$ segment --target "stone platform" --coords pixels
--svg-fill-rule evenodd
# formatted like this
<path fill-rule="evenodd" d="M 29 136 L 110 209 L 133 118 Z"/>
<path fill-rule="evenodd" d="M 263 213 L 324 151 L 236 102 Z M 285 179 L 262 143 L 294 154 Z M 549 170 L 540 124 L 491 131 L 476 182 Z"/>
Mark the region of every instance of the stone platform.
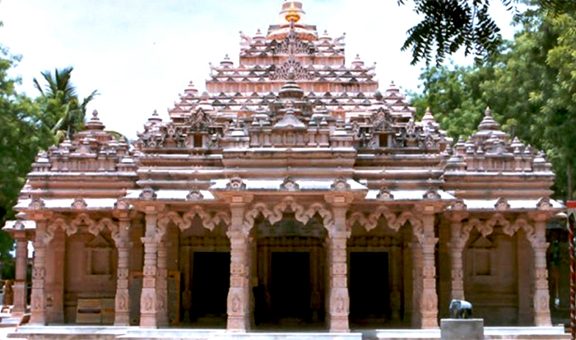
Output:
<path fill-rule="evenodd" d="M 350 333 L 306 332 L 268 332 L 260 331 L 244 333 L 231 333 L 221 329 L 190 329 L 180 328 L 158 329 L 145 329 L 137 327 L 87 326 L 68 325 L 64 326 L 36 326 L 26 325 L 15 329 L 7 335 L 7 338 L 37 340 L 45 339 L 50 340 L 84 339 L 89 340 L 142 339 L 215 340 L 252 340 L 343 340 L 418 339 L 422 340 L 429 339 L 440 339 L 440 329 L 416 329 L 354 330 Z M 564 332 L 564 327 L 560 326 L 553 327 L 484 327 L 484 339 L 524 339 L 553 340 L 570 339 L 570 335 Z"/>

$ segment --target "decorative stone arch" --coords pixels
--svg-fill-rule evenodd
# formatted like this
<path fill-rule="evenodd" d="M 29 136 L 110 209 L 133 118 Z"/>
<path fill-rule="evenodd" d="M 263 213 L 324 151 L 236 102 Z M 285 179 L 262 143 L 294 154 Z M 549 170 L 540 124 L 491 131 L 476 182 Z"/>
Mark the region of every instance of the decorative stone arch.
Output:
<path fill-rule="evenodd" d="M 400 213 L 396 219 L 391 223 L 389 222 L 391 229 L 397 231 L 409 221 L 412 226 L 412 230 L 414 235 L 418 240 L 420 244 L 423 244 L 425 238 L 423 224 L 422 220 L 415 215 L 412 211 L 405 211 Z"/>
<path fill-rule="evenodd" d="M 46 230 L 44 242 L 46 246 L 55 236 L 55 232 L 59 229 L 63 231 L 69 236 L 77 231 L 76 227 L 71 225 L 66 218 L 62 217 L 58 217 L 50 222 Z"/>
<path fill-rule="evenodd" d="M 171 222 L 178 226 L 181 230 L 184 223 L 182 218 L 178 212 L 172 211 L 168 211 L 170 212 L 163 213 L 159 215 L 156 227 L 156 239 L 161 240 L 166 233 L 168 226 Z"/>
<path fill-rule="evenodd" d="M 94 228 L 88 230 L 89 232 L 95 236 L 105 230 L 109 230 L 111 234 L 113 240 L 117 243 L 120 236 L 119 235 L 120 232 L 118 224 L 113 221 L 112 219 L 108 218 L 103 218 L 98 221 L 98 222 Z"/>
<path fill-rule="evenodd" d="M 97 222 L 93 219 L 86 213 L 79 213 L 70 223 L 70 227 L 66 231 L 68 236 L 78 232 L 78 228 L 83 225 L 88 226 L 88 231 L 94 235 L 98 234 L 97 228 L 98 230 Z"/>
<path fill-rule="evenodd" d="M 348 220 L 348 228 L 350 229 L 355 223 L 359 223 L 368 232 L 372 230 L 377 227 L 380 218 L 385 217 L 390 228 L 397 233 L 398 229 L 394 229 L 396 226 L 396 215 L 392 212 L 385 206 L 379 206 L 376 210 L 371 213 L 366 215 L 361 212 L 355 212 L 351 214 Z"/>
<path fill-rule="evenodd" d="M 306 224 L 317 212 L 323 220 L 323 224 L 327 231 L 331 234 L 333 223 L 333 215 L 331 211 L 326 208 L 322 203 L 313 203 L 306 209 L 301 205 L 295 201 L 293 197 L 289 196 L 279 203 L 270 209 L 265 203 L 261 202 L 255 203 L 245 214 L 243 227 L 243 231 L 247 236 L 252 229 L 256 218 L 261 215 L 270 223 L 272 224 L 276 223 L 282 219 L 283 215 L 289 208 L 294 211 L 296 220 L 304 224 Z"/>
<path fill-rule="evenodd" d="M 367 232 L 372 230 L 377 227 L 379 219 L 382 217 L 386 218 L 389 227 L 392 231 L 397 232 L 409 221 L 412 226 L 414 235 L 420 240 L 423 236 L 423 221 L 415 215 L 412 211 L 403 211 L 397 215 L 386 207 L 380 205 L 374 212 L 367 214 L 367 215 L 361 212 L 355 212 L 351 214 L 348 220 L 348 228 L 351 228 L 356 222 L 363 226 Z"/>
<path fill-rule="evenodd" d="M 230 224 L 230 215 L 225 212 L 217 212 L 212 215 L 205 210 L 202 206 L 196 205 L 181 215 L 177 212 L 173 211 L 161 214 L 158 220 L 157 233 L 161 238 L 165 233 L 170 222 L 174 223 L 179 229 L 181 231 L 191 228 L 194 219 L 197 215 L 201 219 L 203 227 L 211 231 L 213 231 L 216 226 L 221 223 L 228 225 Z"/>
<path fill-rule="evenodd" d="M 202 226 L 212 232 L 218 224 L 223 223 L 226 225 L 230 225 L 230 215 L 225 212 L 221 211 L 217 212 L 212 215 L 203 209 L 205 208 L 198 205 L 195 205 L 187 212 L 182 215 L 183 223 L 179 226 L 181 231 L 184 231 L 192 226 L 193 219 L 197 216 L 202 220 Z"/>
<path fill-rule="evenodd" d="M 275 205 L 272 209 L 272 215 L 268 216 L 268 221 L 272 224 L 274 224 L 281 220 L 285 211 L 289 208 L 294 212 L 296 220 L 302 223 L 307 223 L 310 217 L 306 213 L 304 207 L 296 202 L 292 196 L 288 196 L 281 202 Z"/>

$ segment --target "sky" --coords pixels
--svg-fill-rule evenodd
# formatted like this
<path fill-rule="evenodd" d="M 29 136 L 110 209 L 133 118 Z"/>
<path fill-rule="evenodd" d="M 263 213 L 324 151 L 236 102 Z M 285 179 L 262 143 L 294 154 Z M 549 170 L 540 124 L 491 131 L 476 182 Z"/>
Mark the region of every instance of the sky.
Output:
<path fill-rule="evenodd" d="M 281 22 L 279 14 L 283 0 L 220 0 L 216 1 L 192 0 L 0 0 L 0 43 L 22 59 L 11 75 L 22 79 L 19 90 L 31 96 L 39 95 L 33 86 L 33 78 L 41 78 L 41 72 L 69 66 L 75 67 L 71 78 L 81 98 L 96 90 L 100 93 L 89 105 L 88 111 L 98 110 L 100 118 L 108 129 L 120 132 L 132 139 L 155 109 L 166 120 L 168 111 L 191 80 L 201 92 L 209 73 L 209 63 L 218 64 L 227 53 L 237 66 L 240 42 L 239 30 L 251 36 L 260 28 L 265 33 L 269 25 Z M 393 81 L 405 92 L 418 90 L 420 72 L 423 65 L 412 66 L 410 51 L 400 52 L 407 30 L 419 21 L 419 17 L 413 12 L 409 0 L 407 6 L 398 6 L 396 0 L 302 0 L 306 14 L 300 22 L 316 25 L 320 34 L 326 30 L 335 38 L 346 32 L 346 64 L 350 63 L 358 53 L 368 66 L 376 62 L 377 79 L 384 90 Z M 510 15 L 495 3 L 492 13 L 507 39 L 514 33 L 509 26 Z M 469 63 L 471 58 L 455 57 L 457 63 Z"/>

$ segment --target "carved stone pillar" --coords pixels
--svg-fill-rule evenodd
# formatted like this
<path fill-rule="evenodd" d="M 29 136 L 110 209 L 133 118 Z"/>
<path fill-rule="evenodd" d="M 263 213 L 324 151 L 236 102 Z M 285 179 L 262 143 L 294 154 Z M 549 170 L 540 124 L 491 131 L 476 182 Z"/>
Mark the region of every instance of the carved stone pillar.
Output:
<path fill-rule="evenodd" d="M 348 234 L 346 228 L 346 216 L 347 206 L 333 205 L 333 225 L 328 237 L 328 287 L 329 291 L 328 296 L 328 308 L 327 319 L 330 332 L 349 332 L 349 294 L 347 284 L 347 240 Z"/>
<path fill-rule="evenodd" d="M 528 234 L 529 240 L 532 246 L 534 258 L 533 260 L 534 266 L 534 294 L 533 298 L 534 310 L 534 326 L 551 326 L 551 320 L 549 303 L 548 276 L 546 258 L 546 251 L 548 244 L 545 239 L 546 221 L 541 219 L 536 219 L 534 226 L 534 232 L 532 235 Z"/>
<path fill-rule="evenodd" d="M 434 228 L 434 215 L 429 213 L 422 214 L 422 231 L 417 236 L 422 252 L 422 269 L 421 273 L 422 281 L 422 289 L 419 301 L 419 306 L 421 318 L 421 328 L 438 328 L 438 323 L 437 319 L 438 311 L 438 298 L 436 288 L 435 245 L 439 239 L 435 237 Z"/>
<path fill-rule="evenodd" d="M 158 241 L 158 247 L 157 249 L 158 253 L 157 266 L 158 270 L 157 275 L 157 323 L 159 327 L 164 327 L 169 325 L 168 308 L 168 285 L 167 278 L 168 280 L 167 261 L 167 249 L 168 243 L 164 240 Z"/>
<path fill-rule="evenodd" d="M 402 258 L 402 254 L 400 246 L 396 244 L 392 245 L 391 254 L 392 259 L 391 264 L 391 288 L 390 301 L 392 316 L 393 321 L 400 321 L 401 302 L 401 298 Z"/>
<path fill-rule="evenodd" d="M 157 214 L 154 210 L 146 213 L 146 218 L 145 236 L 141 239 L 144 245 L 144 253 L 143 276 L 142 288 L 140 304 L 140 326 L 154 328 L 158 327 L 157 312 L 157 293 L 156 289 L 157 285 L 157 242 L 156 234 Z"/>
<path fill-rule="evenodd" d="M 130 229 L 130 219 L 125 217 L 119 220 L 118 234 L 114 238 L 118 254 L 117 275 L 117 279 L 115 301 L 115 318 L 114 325 L 119 326 L 129 326 L 130 322 L 130 312 L 129 308 L 130 304 L 129 283 L 129 267 L 130 245 L 129 231 Z"/>
<path fill-rule="evenodd" d="M 250 323 L 250 286 L 249 277 L 250 273 L 249 242 L 248 237 L 243 230 L 244 214 L 245 209 L 244 204 L 232 203 L 230 208 L 231 210 L 231 221 L 230 228 L 227 234 L 230 240 L 230 251 L 231 255 L 230 272 L 230 286 L 227 301 L 227 313 L 228 315 L 227 324 L 228 331 L 245 332 L 249 329 Z"/>
<path fill-rule="evenodd" d="M 16 257 L 15 282 L 13 287 L 14 297 L 14 303 L 12 313 L 14 315 L 20 315 L 26 312 L 27 301 L 26 282 L 27 262 L 28 246 L 28 242 L 25 234 L 17 234 L 16 239 Z"/>
<path fill-rule="evenodd" d="M 42 325 L 46 325 L 46 318 L 45 287 L 45 260 L 47 243 L 49 243 L 51 239 L 46 231 L 46 221 L 38 221 L 36 228 L 36 235 L 34 243 L 34 257 L 32 279 L 31 306 L 31 311 L 30 324 Z"/>
<path fill-rule="evenodd" d="M 45 295 L 47 303 L 47 323 L 62 324 L 65 322 L 64 309 L 65 274 L 66 242 L 66 234 L 64 230 L 56 230 L 50 245 L 52 256 L 51 261 L 47 265 L 47 271 L 48 275 L 45 279 Z"/>
<path fill-rule="evenodd" d="M 411 319 L 412 327 L 416 328 L 420 328 L 422 324 L 422 316 L 421 303 L 423 287 L 422 278 L 422 270 L 423 266 L 422 259 L 422 248 L 420 244 L 416 241 L 410 243 L 410 247 L 412 254 L 412 312 Z"/>
<path fill-rule="evenodd" d="M 462 231 L 462 224 L 460 220 L 452 220 L 451 227 L 451 239 L 449 243 L 451 270 L 451 299 L 460 299 L 464 301 L 465 297 L 463 277 L 464 277 L 463 270 L 463 253 L 465 246 L 467 240 L 463 238 Z"/>

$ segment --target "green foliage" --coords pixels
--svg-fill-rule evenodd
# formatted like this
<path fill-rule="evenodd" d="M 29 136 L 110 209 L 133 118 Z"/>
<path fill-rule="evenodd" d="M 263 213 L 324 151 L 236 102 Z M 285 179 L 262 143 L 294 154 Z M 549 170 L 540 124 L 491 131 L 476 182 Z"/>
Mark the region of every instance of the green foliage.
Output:
<path fill-rule="evenodd" d="M 489 13 L 492 0 L 397 0 L 398 5 L 405 5 L 409 2 L 413 2 L 413 10 L 422 16 L 421 22 L 409 29 L 407 33 L 408 36 L 401 50 L 412 50 L 412 65 L 424 60 L 428 66 L 434 59 L 439 66 L 448 56 L 463 48 L 465 56 L 474 56 L 478 64 L 497 55 L 502 41 L 499 28 Z M 576 1 L 570 0 L 500 0 L 501 4 L 510 12 L 520 16 L 515 5 L 519 2 L 532 7 L 528 8 L 544 9 L 555 14 L 576 12 Z"/>
<path fill-rule="evenodd" d="M 449 135 L 455 139 L 461 136 L 468 136 L 474 131 L 481 120 L 483 111 L 486 107 L 486 103 L 482 101 L 482 96 L 480 87 L 483 77 L 482 72 L 471 67 L 451 66 L 439 66 L 426 69 L 420 77 L 424 87 L 424 91 L 421 95 L 410 94 L 413 99 L 413 104 L 419 112 L 424 112 L 426 108 L 430 108 L 436 119 Z"/>
<path fill-rule="evenodd" d="M 572 132 L 576 124 L 576 8 L 571 11 L 568 5 L 561 8 L 540 6 L 531 8 L 516 19 L 520 29 L 512 43 L 501 46 L 501 52 L 480 65 L 472 67 L 431 67 L 422 73 L 425 88 L 423 93 L 415 96 L 414 102 L 420 110 L 429 105 L 441 124 L 452 136 L 469 135 L 479 121 L 483 106 L 489 105 L 496 114 L 496 118 L 511 135 L 516 136 L 537 148 L 545 150 L 548 157 L 552 162 L 557 175 L 555 187 L 556 196 L 573 199 L 574 176 L 573 169 L 576 164 L 576 135 Z"/>
<path fill-rule="evenodd" d="M 91 102 L 98 93 L 95 89 L 89 96 L 80 101 L 75 88 L 70 80 L 73 69 L 71 66 L 60 70 L 55 68 L 54 73 L 47 71 L 41 73 L 45 83 L 43 87 L 38 80 L 34 78 L 34 85 L 41 95 L 38 102 L 42 109 L 45 124 L 50 127 L 52 132 L 57 136 L 57 140 L 61 141 L 65 138 L 70 139 L 75 132 L 82 130 L 85 121 L 87 105 Z"/>
<path fill-rule="evenodd" d="M 452 54 L 464 47 L 464 55 L 474 55 L 479 60 L 496 52 L 502 41 L 499 28 L 489 14 L 490 0 L 441 0 L 413 0 L 415 13 L 423 15 L 422 21 L 407 31 L 408 36 L 401 50 L 411 49 L 412 53 L 412 64 L 416 64 L 418 61 L 425 60 L 428 65 L 434 58 L 437 64 L 442 63 L 447 55 Z M 514 0 L 500 0 L 510 11 L 513 6 Z M 398 4 L 404 5 L 406 0 L 398 0 Z"/>
<path fill-rule="evenodd" d="M 14 218 L 14 212 L 12 208 L 16 203 L 18 195 L 25 181 L 25 177 L 29 170 L 32 162 L 39 149 L 45 148 L 54 142 L 53 134 L 43 125 L 39 108 L 33 100 L 16 92 L 15 86 L 19 80 L 8 77 L 8 71 L 18 62 L 18 58 L 10 55 L 6 48 L 0 47 L 0 161 L 1 165 L 0 170 L 0 225 L 4 225 L 5 220 Z M 0 260 L 4 261 L 10 258 L 9 252 L 13 245 L 11 238 L 4 232 L 0 232 Z"/>

